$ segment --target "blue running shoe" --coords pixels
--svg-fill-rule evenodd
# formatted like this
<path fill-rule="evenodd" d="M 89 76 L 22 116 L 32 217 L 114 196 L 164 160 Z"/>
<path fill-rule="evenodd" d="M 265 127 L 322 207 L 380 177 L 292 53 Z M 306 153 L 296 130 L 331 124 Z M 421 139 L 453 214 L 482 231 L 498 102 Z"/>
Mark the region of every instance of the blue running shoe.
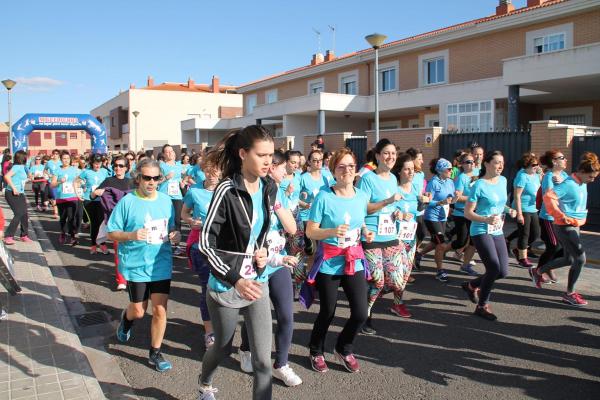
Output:
<path fill-rule="evenodd" d="M 441 282 L 444 282 L 442 283 L 448 282 L 449 278 L 447 273 L 444 269 L 440 269 L 436 274 L 436 279 Z"/>
<path fill-rule="evenodd" d="M 124 323 L 124 319 L 126 311 L 127 310 L 123 310 L 121 315 L 121 319 L 117 329 L 116 334 L 118 340 L 123 343 L 126 342 L 130 339 L 131 331 L 130 329 L 126 331 L 125 330 Z"/>
<path fill-rule="evenodd" d="M 160 351 L 155 353 L 151 353 L 148 360 L 149 364 L 155 367 L 155 369 L 159 372 L 164 372 L 169 370 L 172 368 L 172 364 L 168 361 L 164 359 L 161 352 Z"/>
<path fill-rule="evenodd" d="M 468 275 L 473 276 L 478 276 L 479 274 L 474 270 L 470 264 L 465 264 L 460 267 L 460 271 Z"/>

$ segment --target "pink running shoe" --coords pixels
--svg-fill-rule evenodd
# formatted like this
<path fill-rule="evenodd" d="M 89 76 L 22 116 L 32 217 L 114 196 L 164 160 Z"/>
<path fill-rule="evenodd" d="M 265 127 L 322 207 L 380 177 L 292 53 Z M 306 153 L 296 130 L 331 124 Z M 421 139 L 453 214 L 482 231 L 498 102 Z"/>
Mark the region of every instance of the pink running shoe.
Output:
<path fill-rule="evenodd" d="M 571 293 L 565 293 L 562 298 L 563 302 L 575 306 L 584 306 L 588 304 L 588 302 L 579 294 L 575 292 Z"/>
<path fill-rule="evenodd" d="M 14 238 L 12 237 L 7 237 L 4 239 L 4 243 L 7 245 L 14 245 L 15 243 Z"/>
<path fill-rule="evenodd" d="M 26 236 L 21 236 L 20 239 L 22 242 L 29 243 L 34 241 L 27 236 L 29 235 L 24 235 Z"/>

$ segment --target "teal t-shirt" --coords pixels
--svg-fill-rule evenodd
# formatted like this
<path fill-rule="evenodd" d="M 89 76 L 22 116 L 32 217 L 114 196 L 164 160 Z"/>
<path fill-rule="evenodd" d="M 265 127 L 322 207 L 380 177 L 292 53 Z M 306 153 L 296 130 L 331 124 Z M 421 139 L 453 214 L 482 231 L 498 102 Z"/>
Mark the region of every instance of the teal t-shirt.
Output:
<path fill-rule="evenodd" d="M 321 190 L 328 189 L 330 185 L 327 177 L 323 174 L 318 178 L 314 179 L 310 173 L 306 172 L 301 175 L 300 182 L 300 193 L 299 197 L 303 202 L 311 204 L 319 192 Z M 311 207 L 306 209 L 301 209 L 299 213 L 300 219 L 302 222 L 306 222 L 309 218 Z"/>
<path fill-rule="evenodd" d="M 105 168 L 100 168 L 97 172 L 92 169 L 84 169 L 78 177 L 85 182 L 85 189 L 83 193 L 83 199 L 87 201 L 91 201 L 91 194 L 108 176 L 108 172 Z M 96 197 L 93 201 L 100 201 L 100 197 Z"/>
<path fill-rule="evenodd" d="M 396 177 L 391 173 L 386 180 L 376 173 L 366 174 L 359 180 L 357 187 L 366 193 L 369 198 L 369 203 L 375 203 L 380 202 L 391 197 L 398 192 L 398 185 Z M 391 218 L 391 216 L 396 209 L 395 204 L 390 204 L 378 211 L 367 215 L 365 219 L 365 223 L 370 231 L 375 233 L 374 242 L 385 242 L 392 241 L 397 239 L 397 235 L 393 234 L 389 235 L 379 234 L 379 226 L 382 221 L 382 218 L 387 217 Z M 366 240 L 363 236 L 362 240 Z"/>
<path fill-rule="evenodd" d="M 107 232 L 121 231 L 126 232 L 132 232 L 145 227 L 150 231 L 155 232 L 145 241 L 127 241 L 118 243 L 119 270 L 127 281 L 138 282 L 150 282 L 171 279 L 172 271 L 172 251 L 168 236 L 169 231 L 174 228 L 174 209 L 170 197 L 158 191 L 155 199 L 143 199 L 134 192 L 128 194 L 121 199 L 113 210 L 107 225 Z"/>
<path fill-rule="evenodd" d="M 464 196 L 468 199 L 475 182 L 473 181 L 472 177 L 467 174 L 463 172 L 458 175 L 455 181 L 455 190 L 462 193 L 462 196 Z M 465 202 L 456 202 L 454 208 L 453 216 L 464 217 Z"/>
<path fill-rule="evenodd" d="M 417 194 L 417 195 L 421 195 L 424 191 L 425 185 L 425 175 L 423 171 L 418 171 L 420 172 L 415 172 L 414 175 L 412 183 L 416 190 Z M 424 214 L 424 210 L 422 210 L 417 212 L 418 217 L 419 216 Z"/>
<path fill-rule="evenodd" d="M 522 188 L 523 190 L 521 197 L 521 206 L 522 212 L 533 213 L 537 213 L 536 202 L 536 196 L 541 184 L 540 177 L 537 173 L 529 174 L 523 169 L 518 171 L 518 172 L 513 183 L 513 188 Z M 516 203 L 513 198 L 512 207 L 516 209 Z"/>
<path fill-rule="evenodd" d="M 552 189 L 554 187 L 553 174 L 550 170 L 544 176 L 541 183 L 542 191 L 542 196 L 546 193 L 548 189 Z M 540 210 L 539 217 L 540 218 L 550 221 L 554 221 L 554 217 L 553 217 L 548 213 L 544 202 L 543 202 Z M 560 182 L 564 181 L 569 175 L 564 171 L 560 171 Z"/>
<path fill-rule="evenodd" d="M 45 165 L 39 164 L 35 165 L 32 165 L 29 169 L 29 173 L 34 176 L 33 177 L 34 180 L 43 180 L 44 177 Z"/>
<path fill-rule="evenodd" d="M 187 192 L 183 199 L 183 203 L 190 209 L 192 210 L 192 216 L 196 219 L 200 219 L 203 223 L 205 222 L 209 207 L 214 191 L 207 190 L 203 188 L 197 187 L 190 187 Z M 192 245 L 193 248 L 198 248 L 198 243 L 195 241 Z"/>
<path fill-rule="evenodd" d="M 186 173 L 189 176 L 194 180 L 196 187 L 202 187 L 203 183 L 206 179 L 205 173 L 204 173 L 199 165 L 196 165 L 189 167 Z"/>
<path fill-rule="evenodd" d="M 415 185 L 411 185 L 411 189 L 409 192 L 405 192 L 399 185 L 398 190 L 402 198 L 394 204 L 395 208 L 404 213 L 410 213 L 414 216 L 413 221 L 417 215 L 418 209 L 418 196 L 419 194 L 414 186 Z"/>
<path fill-rule="evenodd" d="M 28 178 L 27 170 L 25 165 L 14 165 L 10 168 L 13 173 L 11 178 L 14 186 L 19 193 L 24 193 L 25 188 L 25 184 Z M 12 188 L 10 185 L 6 185 L 6 189 L 12 192 Z"/>
<path fill-rule="evenodd" d="M 284 228 L 276 214 L 273 213 L 266 241 L 266 246 L 269 252 L 269 257 L 274 253 L 282 255 L 287 255 L 285 248 L 286 241 Z M 285 209 L 289 209 L 289 201 L 281 185 L 278 189 L 276 200 L 276 207 L 280 206 Z M 277 266 L 267 265 L 267 270 L 265 271 L 269 276 L 284 266 Z"/>
<path fill-rule="evenodd" d="M 495 184 L 493 184 L 483 179 L 478 179 L 473 186 L 469 199 L 470 202 L 476 203 L 475 214 L 486 217 L 494 215 L 503 215 L 507 201 L 507 181 L 504 176 L 500 176 Z M 486 223 L 473 221 L 470 228 L 470 235 L 473 236 L 487 234 L 488 226 Z M 498 232 L 494 235 L 503 235 L 503 232 Z"/>
<path fill-rule="evenodd" d="M 309 220 L 319 224 L 321 229 L 335 228 L 343 224 L 349 224 L 349 229 L 343 241 L 351 246 L 359 242 L 361 234 L 361 229 L 364 223 L 367 212 L 367 205 L 369 201 L 369 197 L 366 193 L 359 189 L 355 189 L 357 194 L 351 198 L 338 197 L 330 188 L 326 188 L 318 193 L 311 207 L 310 212 Z M 319 272 L 330 275 L 344 275 L 345 259 L 343 256 L 337 256 L 323 262 Z M 341 243 L 337 237 L 328 237 L 322 242 L 332 245 L 339 246 Z M 363 265 L 362 260 L 355 260 L 355 271 L 363 271 Z"/>
<path fill-rule="evenodd" d="M 57 178 L 58 185 L 56 189 L 57 191 L 57 199 L 70 199 L 78 197 L 75 190 L 74 184 L 75 180 L 80 174 L 82 170 L 72 166 L 65 168 L 60 168 L 56 170 L 54 174 Z M 65 178 L 65 182 L 61 182 L 63 178 Z"/>
<path fill-rule="evenodd" d="M 165 179 L 166 180 L 159 185 L 159 190 L 160 192 L 168 195 L 171 199 L 178 200 L 182 200 L 182 195 L 180 185 L 183 171 L 181 163 L 176 163 L 173 165 L 168 164 L 164 162 L 161 162 L 160 165 L 161 172 Z M 168 174 L 173 173 L 173 176 L 167 180 L 166 177 Z"/>
<path fill-rule="evenodd" d="M 561 184 L 555 185 L 553 189 L 559 200 L 559 209 L 568 217 L 574 218 L 582 220 L 587 218 L 587 185 L 578 183 L 573 176 L 569 176 Z"/>
<path fill-rule="evenodd" d="M 292 178 L 287 178 L 282 181 L 279 186 L 283 193 L 283 197 L 287 198 L 287 207 L 292 211 L 296 210 L 298 206 L 298 202 L 300 194 L 301 178 L 301 174 L 299 171 L 295 171 Z M 286 191 L 291 183 L 294 191 L 289 196 L 285 195 Z"/>
<path fill-rule="evenodd" d="M 51 182 L 52 176 L 54 176 L 61 165 L 62 164 L 60 160 L 56 161 L 52 159 L 49 159 L 45 165 L 45 169 L 48 173 L 49 177 L 47 182 Z"/>

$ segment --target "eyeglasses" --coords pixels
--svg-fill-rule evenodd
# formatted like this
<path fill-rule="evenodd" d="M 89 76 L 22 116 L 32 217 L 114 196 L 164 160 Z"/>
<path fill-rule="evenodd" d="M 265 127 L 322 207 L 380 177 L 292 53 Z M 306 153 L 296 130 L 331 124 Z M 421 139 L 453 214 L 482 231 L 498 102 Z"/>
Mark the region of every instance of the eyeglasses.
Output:
<path fill-rule="evenodd" d="M 144 181 L 148 182 L 152 180 L 156 182 L 160 180 L 161 178 L 161 176 L 155 176 L 141 175 L 141 177 Z"/>
<path fill-rule="evenodd" d="M 323 162 L 323 159 L 312 159 L 311 162 L 314 163 Z"/>
<path fill-rule="evenodd" d="M 121 164 L 115 163 L 114 166 L 114 168 L 125 168 L 126 166 L 125 164 Z"/>
<path fill-rule="evenodd" d="M 340 171 L 347 170 L 351 170 L 349 171 L 355 170 L 356 166 L 356 164 L 347 164 L 349 165 L 342 164 L 338 164 L 336 167 L 337 170 L 342 170 Z"/>
<path fill-rule="evenodd" d="M 564 156 L 560 156 L 553 158 L 553 160 L 564 160 L 567 158 Z"/>
<path fill-rule="evenodd" d="M 466 160 L 461 163 L 465 164 L 474 164 L 474 161 L 472 160 Z"/>

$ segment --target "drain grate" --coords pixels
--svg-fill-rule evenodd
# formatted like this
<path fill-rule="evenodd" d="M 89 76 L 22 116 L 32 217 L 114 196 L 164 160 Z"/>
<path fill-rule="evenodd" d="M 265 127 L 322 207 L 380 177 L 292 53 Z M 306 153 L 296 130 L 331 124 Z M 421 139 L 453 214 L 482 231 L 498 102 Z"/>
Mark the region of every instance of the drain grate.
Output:
<path fill-rule="evenodd" d="M 79 327 L 84 327 L 101 324 L 108 322 L 107 316 L 104 312 L 98 311 L 96 312 L 92 312 L 83 314 L 76 317 L 76 321 Z"/>

